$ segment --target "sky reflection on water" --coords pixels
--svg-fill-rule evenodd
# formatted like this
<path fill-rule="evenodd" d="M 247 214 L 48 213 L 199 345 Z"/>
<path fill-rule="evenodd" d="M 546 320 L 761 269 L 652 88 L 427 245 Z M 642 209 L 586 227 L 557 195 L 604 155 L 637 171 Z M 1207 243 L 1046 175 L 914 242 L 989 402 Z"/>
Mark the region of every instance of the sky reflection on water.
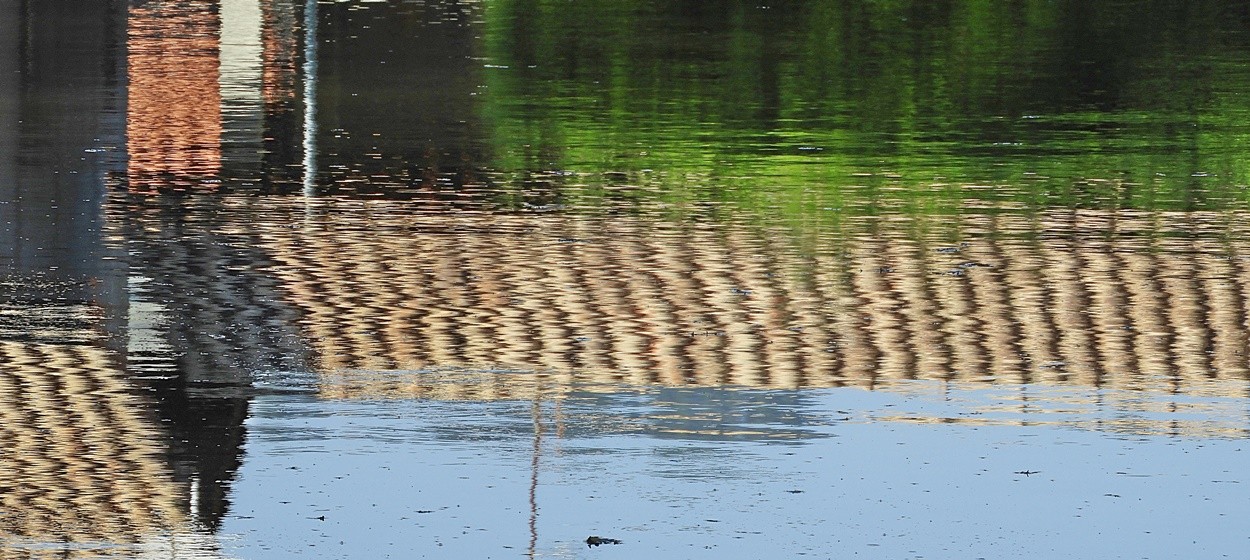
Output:
<path fill-rule="evenodd" d="M 388 554 L 420 557 L 663 558 L 855 557 L 924 558 L 1010 557 L 1139 558 L 1198 556 L 1235 557 L 1249 538 L 1237 521 L 1249 504 L 1238 466 L 1246 461 L 1244 439 L 1195 439 L 1136 433 L 1115 410 L 1060 414 L 1059 427 L 1043 419 L 1023 425 L 990 411 L 1002 401 L 993 390 L 955 392 L 953 404 L 935 383 L 908 383 L 900 391 L 812 390 L 799 393 L 758 392 L 746 399 L 783 398 L 764 415 L 707 421 L 699 404 L 685 404 L 667 392 L 572 393 L 554 401 L 464 402 L 398 400 L 319 402 L 306 397 L 260 398 L 249 424 L 248 457 L 233 488 L 239 499 L 223 527 L 228 551 L 244 557 L 378 557 Z M 942 415 L 984 415 L 984 424 L 896 422 L 897 418 L 929 418 Z M 733 389 L 694 389 L 701 403 L 735 399 Z M 590 549 L 582 541 L 591 534 L 621 539 L 624 545 Z M 691 437 L 672 434 L 671 423 L 693 409 Z M 1041 391 L 1035 402 L 1039 408 L 1062 405 Z"/>
<path fill-rule="evenodd" d="M 1244 451 L 1250 424 L 1250 177 L 1246 147 L 1250 7 L 1219 2 L 1159 3 L 794 2 L 790 3 L 498 0 L 480 2 L 231 0 L 212 2 L 0 2 L 0 556 L 20 558 L 739 557 L 1036 558 L 1234 557 L 1249 545 Z M 623 545 L 586 546 L 588 535 L 623 539 Z"/>

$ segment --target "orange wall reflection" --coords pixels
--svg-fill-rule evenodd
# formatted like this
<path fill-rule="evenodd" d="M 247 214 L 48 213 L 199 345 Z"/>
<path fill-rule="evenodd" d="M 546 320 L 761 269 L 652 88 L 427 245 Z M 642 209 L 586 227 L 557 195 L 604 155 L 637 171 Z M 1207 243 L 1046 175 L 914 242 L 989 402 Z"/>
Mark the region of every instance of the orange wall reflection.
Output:
<path fill-rule="evenodd" d="M 221 97 L 219 85 L 219 41 L 220 25 L 215 1 L 182 0 L 131 4 L 128 20 L 128 94 L 127 128 L 129 159 L 127 170 L 130 190 L 140 192 L 213 188 L 217 183 L 221 168 Z"/>

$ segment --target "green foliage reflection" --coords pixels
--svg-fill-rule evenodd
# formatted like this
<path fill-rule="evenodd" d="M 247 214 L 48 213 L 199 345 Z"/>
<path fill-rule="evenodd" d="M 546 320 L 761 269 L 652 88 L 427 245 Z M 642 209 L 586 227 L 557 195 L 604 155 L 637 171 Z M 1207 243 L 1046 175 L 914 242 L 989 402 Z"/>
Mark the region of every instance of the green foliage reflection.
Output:
<path fill-rule="evenodd" d="M 523 176 L 541 172 L 574 172 L 590 184 L 561 194 L 591 204 L 623 173 L 623 183 L 656 183 L 646 196 L 675 201 L 718 201 L 799 212 L 833 208 L 862 213 L 888 208 L 920 213 L 954 213 L 971 202 L 1025 208 L 1064 206 L 1187 210 L 1242 207 L 1247 203 L 1250 72 L 1244 63 L 1250 50 L 1250 6 L 1218 2 L 942 1 L 817 1 L 762 4 L 754 1 L 492 0 L 486 3 L 483 41 L 486 87 L 478 109 L 490 136 L 491 166 Z"/>

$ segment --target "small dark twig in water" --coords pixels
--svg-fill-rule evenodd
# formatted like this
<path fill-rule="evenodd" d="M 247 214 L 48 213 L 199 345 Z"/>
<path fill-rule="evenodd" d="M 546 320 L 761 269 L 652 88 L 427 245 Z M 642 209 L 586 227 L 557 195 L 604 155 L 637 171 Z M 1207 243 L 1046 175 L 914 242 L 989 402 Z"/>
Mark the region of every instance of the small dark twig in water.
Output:
<path fill-rule="evenodd" d="M 605 544 L 611 544 L 616 545 L 623 544 L 621 540 L 609 538 L 605 538 L 596 536 L 591 536 L 586 539 L 586 541 L 588 548 Z"/>

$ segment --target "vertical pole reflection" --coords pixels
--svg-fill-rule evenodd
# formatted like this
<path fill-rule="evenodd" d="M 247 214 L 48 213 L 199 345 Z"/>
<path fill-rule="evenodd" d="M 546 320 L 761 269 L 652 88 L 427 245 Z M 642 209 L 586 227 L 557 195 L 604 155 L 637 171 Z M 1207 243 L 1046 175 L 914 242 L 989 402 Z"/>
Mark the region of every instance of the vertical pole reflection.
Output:
<path fill-rule="evenodd" d="M 316 107 L 317 53 L 317 0 L 306 0 L 304 14 L 304 60 L 302 66 L 304 80 L 303 89 L 304 116 L 303 127 L 303 195 L 309 197 L 315 195 L 316 177 L 316 147 L 315 143 L 316 127 Z"/>
<path fill-rule="evenodd" d="M 528 553 L 528 558 L 532 559 L 536 557 L 537 534 L 537 523 L 538 509 L 536 499 L 536 494 L 538 483 L 539 461 L 541 453 L 542 434 L 541 399 L 541 390 L 535 394 L 532 406 L 532 415 L 534 430 L 534 436 L 532 453 L 531 474 L 529 493 L 530 516 L 529 521 L 530 539 Z"/>

